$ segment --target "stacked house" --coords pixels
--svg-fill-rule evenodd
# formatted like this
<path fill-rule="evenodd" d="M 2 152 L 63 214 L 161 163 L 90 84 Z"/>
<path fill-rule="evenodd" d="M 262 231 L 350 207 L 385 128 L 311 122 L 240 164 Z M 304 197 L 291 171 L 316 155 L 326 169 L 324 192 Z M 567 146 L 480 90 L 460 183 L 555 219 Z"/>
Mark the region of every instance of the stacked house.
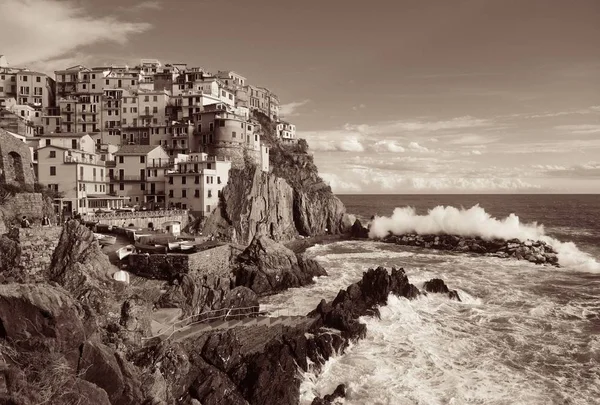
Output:
<path fill-rule="evenodd" d="M 59 211 L 87 213 L 100 209 L 119 208 L 126 204 L 157 208 L 184 208 L 206 216 L 216 208 L 220 191 L 227 184 L 229 169 L 243 166 L 249 160 L 265 170 L 269 170 L 269 149 L 261 139 L 261 125 L 254 115 L 260 112 L 275 121 L 279 121 L 279 98 L 268 89 L 249 84 L 246 78 L 233 71 L 220 71 L 214 74 L 199 67 L 190 67 L 185 64 L 165 64 L 153 59 L 142 59 L 137 66 L 103 66 L 91 68 L 79 65 L 56 71 L 54 78 L 22 68 L 11 68 L 0 55 L 0 113 L 4 113 L 2 122 L 11 123 L 10 131 L 15 135 L 21 135 L 35 149 L 34 162 L 39 182 L 65 194 L 57 203 Z M 295 127 L 287 122 L 278 122 L 277 135 L 287 142 L 295 142 Z"/>

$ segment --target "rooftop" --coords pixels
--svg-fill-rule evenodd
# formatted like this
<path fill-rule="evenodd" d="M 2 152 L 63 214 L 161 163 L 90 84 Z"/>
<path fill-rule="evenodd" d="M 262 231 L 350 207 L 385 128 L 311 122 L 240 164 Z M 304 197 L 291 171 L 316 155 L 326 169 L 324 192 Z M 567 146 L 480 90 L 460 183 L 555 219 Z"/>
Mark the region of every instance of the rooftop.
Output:
<path fill-rule="evenodd" d="M 145 155 L 157 148 L 161 147 L 157 145 L 123 145 L 114 155 Z"/>

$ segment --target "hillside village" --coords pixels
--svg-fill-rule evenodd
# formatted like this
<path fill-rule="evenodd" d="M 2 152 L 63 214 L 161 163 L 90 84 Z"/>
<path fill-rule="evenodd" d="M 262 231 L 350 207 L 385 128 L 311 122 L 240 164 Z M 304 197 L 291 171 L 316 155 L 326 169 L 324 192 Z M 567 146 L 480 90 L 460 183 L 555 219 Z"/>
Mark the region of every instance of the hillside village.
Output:
<path fill-rule="evenodd" d="M 53 78 L 26 68 L 9 66 L 6 58 L 0 54 L 0 142 L 4 145 L 18 141 L 25 147 L 22 154 L 8 150 L 0 168 L 3 183 L 32 183 L 28 168 L 19 168 L 30 159 L 34 180 L 56 193 L 55 210 L 61 216 L 107 212 L 124 208 L 153 209 L 182 208 L 200 217 L 206 217 L 217 207 L 219 195 L 229 180 L 229 169 L 243 167 L 248 161 L 269 172 L 269 150 L 259 118 L 267 118 L 274 123 L 275 133 L 282 143 L 296 143 L 295 125 L 280 119 L 280 104 L 278 96 L 266 88 L 252 85 L 241 75 L 232 71 L 209 72 L 201 68 L 179 63 L 163 64 L 155 59 L 142 59 L 138 66 L 105 66 L 89 68 L 79 65 L 56 71 Z"/>

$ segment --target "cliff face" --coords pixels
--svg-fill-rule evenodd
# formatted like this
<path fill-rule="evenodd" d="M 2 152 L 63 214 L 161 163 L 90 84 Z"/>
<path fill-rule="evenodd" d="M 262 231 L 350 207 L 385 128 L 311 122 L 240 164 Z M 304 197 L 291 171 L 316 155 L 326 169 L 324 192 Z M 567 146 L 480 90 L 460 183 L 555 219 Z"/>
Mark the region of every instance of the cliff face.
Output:
<path fill-rule="evenodd" d="M 282 179 L 262 172 L 258 167 L 251 166 L 243 170 L 234 169 L 230 173 L 230 179 L 228 185 L 224 188 L 219 208 L 208 219 L 204 228 L 204 234 L 213 234 L 236 243 L 248 245 L 257 233 L 265 234 L 276 241 L 285 241 L 293 239 L 297 234 L 293 217 L 293 189 Z"/>

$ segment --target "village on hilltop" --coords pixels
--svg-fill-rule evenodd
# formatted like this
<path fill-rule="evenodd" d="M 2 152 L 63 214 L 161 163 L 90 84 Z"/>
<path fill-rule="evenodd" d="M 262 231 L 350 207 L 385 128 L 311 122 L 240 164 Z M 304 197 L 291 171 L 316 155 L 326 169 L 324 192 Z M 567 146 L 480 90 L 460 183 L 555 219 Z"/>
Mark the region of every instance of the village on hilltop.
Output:
<path fill-rule="evenodd" d="M 30 159 L 36 181 L 56 192 L 55 207 L 59 215 L 89 214 L 133 207 L 140 209 L 183 209 L 202 217 L 208 216 L 217 206 L 220 192 L 228 182 L 230 167 L 239 168 L 249 161 L 257 165 L 264 171 L 269 171 L 269 147 L 261 137 L 263 133 L 258 117 L 263 114 L 275 123 L 276 135 L 284 143 L 296 143 L 295 126 L 280 119 L 280 101 L 269 89 L 248 84 L 246 78 L 233 71 L 219 71 L 215 73 L 181 63 L 164 64 L 154 59 L 141 59 L 139 66 L 107 66 L 90 68 L 79 65 L 56 71 L 54 78 L 28 69 L 9 66 L 5 57 L 0 54 L 0 142 L 5 145 L 19 141 L 28 158 L 16 152 L 17 146 L 0 161 L 0 176 L 6 184 L 11 176 L 17 182 L 31 183 L 25 177 L 29 168 L 22 169 L 23 163 Z"/>

